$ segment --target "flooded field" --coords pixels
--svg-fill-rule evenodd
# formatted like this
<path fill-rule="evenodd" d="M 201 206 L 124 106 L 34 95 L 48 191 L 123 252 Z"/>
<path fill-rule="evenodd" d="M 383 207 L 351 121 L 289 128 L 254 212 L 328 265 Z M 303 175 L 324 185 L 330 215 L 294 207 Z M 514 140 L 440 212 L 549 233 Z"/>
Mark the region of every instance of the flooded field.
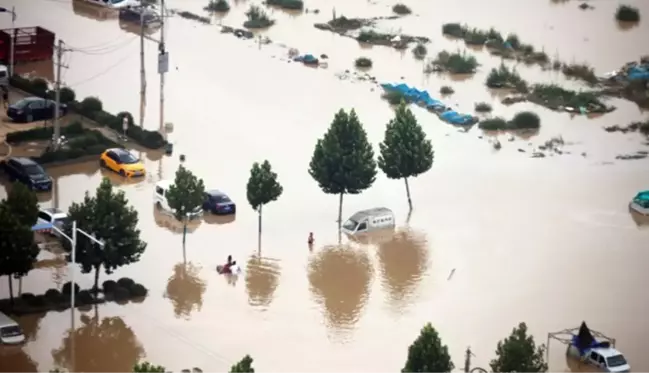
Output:
<path fill-rule="evenodd" d="M 649 160 L 618 161 L 616 155 L 648 149 L 639 134 L 606 133 L 602 127 L 648 118 L 633 102 L 610 100 L 618 109 L 597 119 L 558 113 L 527 103 L 506 107 L 483 85 L 487 72 L 501 62 L 484 51 L 472 51 L 482 65 L 473 78 L 460 81 L 444 76 L 426 76 L 410 51 L 400 52 L 384 47 L 362 48 L 353 40 L 313 28 L 313 23 L 326 22 L 334 11 L 349 17 L 391 16 L 392 3 L 384 1 L 308 1 L 307 8 L 321 10 L 298 15 L 273 11 L 277 24 L 263 33 L 275 42 L 264 47 L 220 32 L 217 23 L 240 27 L 250 1 L 233 2 L 231 12 L 210 26 L 172 16 L 166 36 L 172 63 L 166 86 L 165 121 L 175 124 L 169 139 L 176 148 L 172 158 L 155 152 L 141 154 L 149 173 L 143 181 L 129 182 L 98 168 L 97 162 L 48 168 L 55 181 L 55 192 L 40 197 L 41 205 L 66 208 L 108 176 L 139 212 L 142 237 L 149 244 L 141 261 L 100 279 L 130 277 L 150 288 L 144 303 L 108 304 L 77 314 L 75 338 L 70 336 L 70 311 L 20 318 L 30 338 L 24 348 L 2 358 L 2 371 L 47 371 L 55 366 L 80 371 L 130 371 L 134 362 L 143 358 L 175 370 L 196 366 L 208 371 L 225 371 L 246 353 L 254 357 L 257 371 L 395 371 L 404 367 L 408 346 L 425 322 L 431 322 L 449 347 L 456 366 L 461 366 L 467 345 L 475 352 L 474 365 L 485 367 L 494 354 L 496 343 L 524 320 L 541 344 L 550 332 L 579 325 L 580 321 L 613 337 L 635 371 L 649 371 L 649 360 L 643 348 L 649 341 L 649 297 L 646 293 L 649 225 L 628 211 L 628 202 L 638 190 L 649 188 Z M 358 56 L 371 57 L 375 64 L 370 73 L 380 82 L 402 81 L 437 94 L 441 85 L 451 85 L 456 92 L 447 102 L 468 113 L 477 101 L 493 102 L 495 114 L 510 117 L 520 110 L 533 110 L 543 118 L 540 133 L 528 139 L 502 137 L 503 150 L 496 152 L 477 127 L 466 133 L 447 125 L 423 109 L 412 108 L 436 147 L 433 170 L 410 182 L 415 209 L 409 220 L 404 184 L 379 175 L 372 188 L 360 195 L 345 197 L 344 216 L 366 208 L 385 206 L 396 212 L 398 233 L 368 244 L 345 240 L 343 248 L 337 248 L 337 196 L 324 195 L 306 171 L 314 146 L 339 108 L 355 108 L 374 145 L 381 141 L 392 112 L 374 84 L 337 79 L 336 74 L 353 67 Z M 648 53 L 649 21 L 627 30 L 618 28 L 613 16 L 617 2 L 592 2 L 596 9 L 581 12 L 578 2 L 466 0 L 434 4 L 422 0 L 406 2 L 415 14 L 406 18 L 381 22 L 380 27 L 431 38 L 429 53 L 466 47 L 441 35 L 441 23 L 453 22 L 517 33 L 521 39 L 566 61 L 589 62 L 601 74 Z M 39 25 L 53 31 L 75 51 L 66 53 L 63 79 L 79 96 L 99 96 L 108 111 L 139 112 L 139 36 L 112 16 L 65 0 L 5 0 L 3 6 L 16 6 L 17 27 Z M 153 208 L 153 183 L 173 177 L 181 153 L 187 157 L 186 165 L 205 180 L 206 187 L 224 190 L 238 205 L 236 219 L 206 217 L 190 227 L 185 253 L 182 247 L 182 227 Z M 264 208 L 264 232 L 261 248 L 257 244 L 257 214 L 247 205 L 245 187 L 253 161 L 270 160 L 285 190 L 280 199 Z M 68 280 L 68 267 L 53 254 L 43 251 L 38 266 L 21 283 L 22 292 L 41 293 Z M 158 129 L 157 44 L 146 41 L 146 60 L 148 85 L 145 127 Z M 288 47 L 329 56 L 328 69 L 313 69 L 286 62 Z M 586 87 L 557 73 L 520 65 L 517 70 L 530 82 L 558 82 L 574 89 Z M 560 134 L 565 139 L 567 155 L 530 159 L 531 149 Z M 214 270 L 230 254 L 245 266 L 237 282 L 229 282 Z M 168 7 L 202 14 L 207 0 L 168 0 Z M 551 343 L 550 370 L 567 371 L 563 345 Z M 311 252 L 306 243 L 308 232 L 314 232 L 317 243 Z M 77 274 L 83 287 L 90 287 L 93 276 Z M 7 279 L 0 279 L 0 297 L 7 297 Z M 648 3 L 628 1 L 647 15 Z M 51 66 L 41 66 L 44 75 L 52 74 Z M 4 17 L 0 27 L 10 27 Z"/>

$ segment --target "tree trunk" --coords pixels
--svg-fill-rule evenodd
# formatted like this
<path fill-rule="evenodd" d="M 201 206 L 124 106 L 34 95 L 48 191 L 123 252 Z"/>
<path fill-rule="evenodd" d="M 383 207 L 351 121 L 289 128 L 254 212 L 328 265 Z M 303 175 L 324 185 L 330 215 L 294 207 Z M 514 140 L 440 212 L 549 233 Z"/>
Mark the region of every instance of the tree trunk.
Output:
<path fill-rule="evenodd" d="M 260 205 L 258 209 L 258 250 L 259 254 L 261 250 L 261 245 L 262 225 L 262 209 L 263 205 Z"/>
<path fill-rule="evenodd" d="M 10 303 L 12 304 L 14 303 L 13 290 L 13 285 L 12 276 L 10 275 L 8 275 L 9 287 Z"/>
<path fill-rule="evenodd" d="M 412 211 L 413 208 L 412 203 L 411 196 L 409 188 L 408 179 L 409 178 L 405 177 L 404 178 L 406 189 L 408 202 L 409 206 L 409 210 Z"/>
<path fill-rule="evenodd" d="M 183 233 L 182 242 L 184 248 L 185 246 L 186 241 L 187 225 L 187 220 L 186 217 L 183 221 Z"/>
<path fill-rule="evenodd" d="M 95 271 L 94 282 L 93 293 L 94 291 L 95 297 L 98 293 L 99 288 L 98 285 L 99 277 L 101 265 L 95 265 L 94 267 Z"/>

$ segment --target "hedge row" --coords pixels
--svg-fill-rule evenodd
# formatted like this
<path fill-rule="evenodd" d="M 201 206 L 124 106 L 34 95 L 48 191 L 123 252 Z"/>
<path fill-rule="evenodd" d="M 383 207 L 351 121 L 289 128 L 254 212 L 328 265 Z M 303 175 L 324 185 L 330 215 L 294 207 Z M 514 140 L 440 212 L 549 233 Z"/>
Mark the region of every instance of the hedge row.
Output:
<path fill-rule="evenodd" d="M 70 138 L 66 148 L 50 152 L 45 152 L 40 157 L 34 158 L 38 163 L 42 164 L 54 162 L 59 162 L 74 159 L 86 156 L 99 155 L 109 148 L 123 147 L 121 145 L 114 142 L 103 135 L 100 131 L 94 130 L 85 130 L 83 134 Z"/>
<path fill-rule="evenodd" d="M 102 102 L 97 97 L 86 97 L 81 101 L 77 101 L 75 92 L 69 88 L 62 88 L 60 92 L 60 98 L 61 102 L 67 104 L 70 110 L 76 113 L 92 120 L 103 126 L 106 126 L 120 133 L 123 131 L 123 118 L 127 117 L 129 126 L 126 135 L 139 144 L 150 149 L 158 149 L 163 147 L 166 143 L 162 135 L 157 131 L 150 131 L 134 125 L 133 116 L 128 112 L 121 112 L 116 115 L 104 111 Z M 10 84 L 14 87 L 36 96 L 47 98 L 53 98 L 54 94 L 49 88 L 48 82 L 40 78 L 36 78 L 31 80 L 18 75 L 15 75 L 10 78 Z"/>
<path fill-rule="evenodd" d="M 13 144 L 27 141 L 44 140 L 49 140 L 53 138 L 53 127 L 39 127 L 23 131 L 11 132 L 6 135 L 6 141 L 11 144 Z M 74 122 L 69 125 L 61 128 L 61 135 L 67 138 L 72 138 L 83 134 L 85 130 L 80 122 Z"/>

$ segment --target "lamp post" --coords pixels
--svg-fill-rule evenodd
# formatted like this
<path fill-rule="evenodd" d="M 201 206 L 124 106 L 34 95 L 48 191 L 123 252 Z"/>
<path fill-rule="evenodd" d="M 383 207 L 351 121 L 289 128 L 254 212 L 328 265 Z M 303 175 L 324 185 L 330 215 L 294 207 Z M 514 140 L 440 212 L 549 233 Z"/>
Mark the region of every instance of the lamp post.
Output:
<path fill-rule="evenodd" d="M 10 9 L 0 7 L 0 13 L 10 13 L 12 17 L 11 43 L 10 46 L 10 67 L 9 73 L 10 77 L 14 75 L 15 53 L 15 22 L 16 18 L 15 6 Z"/>

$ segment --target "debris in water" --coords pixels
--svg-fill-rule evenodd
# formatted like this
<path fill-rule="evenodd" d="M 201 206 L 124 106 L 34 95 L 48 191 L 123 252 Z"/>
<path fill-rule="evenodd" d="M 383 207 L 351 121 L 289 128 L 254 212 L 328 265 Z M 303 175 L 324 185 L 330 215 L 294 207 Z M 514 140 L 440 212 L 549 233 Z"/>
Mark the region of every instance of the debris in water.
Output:
<path fill-rule="evenodd" d="M 637 151 L 636 153 L 628 154 L 624 154 L 616 156 L 617 161 L 618 160 L 637 160 L 647 158 L 648 154 L 648 152 L 644 151 Z"/>
<path fill-rule="evenodd" d="M 454 274 L 456 269 L 454 267 L 450 273 L 447 279 L 447 281 L 451 279 Z"/>

